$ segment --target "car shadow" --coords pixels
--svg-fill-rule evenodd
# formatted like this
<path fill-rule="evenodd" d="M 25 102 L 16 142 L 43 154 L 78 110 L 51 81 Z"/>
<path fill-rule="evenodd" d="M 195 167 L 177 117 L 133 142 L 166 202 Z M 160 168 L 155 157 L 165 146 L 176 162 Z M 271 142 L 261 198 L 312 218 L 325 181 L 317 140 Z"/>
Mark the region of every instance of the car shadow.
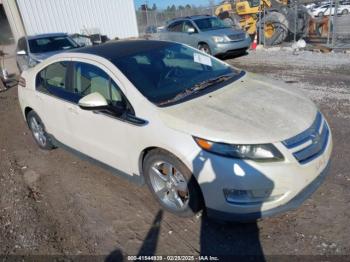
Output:
<path fill-rule="evenodd" d="M 253 220 L 248 223 L 226 222 L 219 220 L 208 217 L 205 209 L 200 219 L 201 220 L 199 244 L 200 248 L 198 255 L 217 257 L 222 261 L 232 261 L 238 259 L 242 259 L 252 261 L 265 261 L 264 253 L 260 241 L 259 228 L 257 222 Z M 225 201 L 224 194 L 221 188 L 217 187 L 223 183 L 229 189 L 233 189 L 236 187 L 244 186 L 244 180 L 253 178 L 258 186 L 266 189 L 264 197 L 268 198 L 274 187 L 274 183 L 260 172 L 251 166 L 243 160 L 218 158 L 214 155 L 204 151 L 200 151 L 193 161 L 193 170 L 197 177 L 190 178 L 200 182 L 203 194 L 215 194 L 215 191 L 221 191 L 222 198 L 216 201 Z M 137 256 L 150 256 L 155 255 L 160 232 L 160 228 L 163 215 L 163 211 L 160 210 L 155 217 L 144 241 L 138 252 Z M 115 250 L 106 258 L 106 262 L 123 261 L 123 256 L 121 250 Z M 214 176 L 209 181 L 203 182 L 207 178 L 202 177 L 204 168 L 206 169 L 211 168 Z M 261 203 L 257 201 L 252 208 L 257 217 L 261 216 Z M 232 170 L 232 183 L 228 179 L 223 180 L 223 168 L 226 170 Z M 162 250 L 161 255 L 170 255 L 171 250 Z M 209 202 L 208 198 L 203 198 L 203 201 Z M 222 204 L 226 206 L 231 206 L 227 203 Z M 245 208 L 250 208 L 248 203 Z M 184 255 L 194 255 L 192 254 L 181 254 Z"/>
<path fill-rule="evenodd" d="M 196 181 L 200 181 L 201 189 L 204 195 L 215 196 L 220 199 L 213 201 L 205 197 L 203 199 L 207 206 L 217 201 L 218 206 L 222 206 L 229 208 L 236 204 L 226 202 L 223 189 L 235 189 L 242 194 L 245 184 L 247 180 L 254 179 L 254 185 L 258 185 L 253 195 L 259 195 L 266 199 L 269 197 L 274 187 L 274 183 L 264 175 L 245 161 L 241 159 L 226 158 L 218 157 L 212 154 L 202 150 L 198 154 L 193 161 L 193 173 L 197 175 Z M 224 218 L 224 214 L 219 213 L 214 220 L 208 216 L 210 209 L 202 215 L 200 238 L 200 255 L 207 255 L 225 257 L 248 257 L 256 261 L 264 261 L 264 253 L 260 242 L 259 229 L 255 218 L 251 218 L 233 217 Z M 252 205 L 248 203 L 240 204 L 240 209 L 251 209 L 250 213 L 254 213 L 257 218 L 261 217 L 262 204 L 257 197 Z M 212 170 L 213 177 L 209 178 L 203 177 L 204 172 L 202 172 L 204 168 Z M 231 201 L 243 201 L 239 196 L 233 195 Z M 236 219 L 246 222 L 231 222 Z M 222 174 L 228 170 L 232 172 L 229 174 Z M 257 190 L 264 187 L 264 191 Z"/>
<path fill-rule="evenodd" d="M 246 56 L 250 53 L 247 51 L 243 52 L 235 53 L 227 54 L 218 56 L 216 57 L 224 61 L 237 58 L 245 56 Z"/>

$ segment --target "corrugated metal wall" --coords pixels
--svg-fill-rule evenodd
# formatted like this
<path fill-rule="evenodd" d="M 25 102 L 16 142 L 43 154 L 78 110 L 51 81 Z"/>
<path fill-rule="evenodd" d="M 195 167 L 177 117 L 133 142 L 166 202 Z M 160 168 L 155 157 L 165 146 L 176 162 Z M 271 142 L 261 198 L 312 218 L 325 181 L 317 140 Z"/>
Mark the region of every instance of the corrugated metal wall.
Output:
<path fill-rule="evenodd" d="M 138 30 L 135 9 L 133 0 L 17 0 L 18 5 L 26 31 L 28 35 L 53 32 L 82 33 L 82 30 L 87 29 L 95 28 L 99 29 L 101 33 L 106 35 L 111 39 L 117 37 L 122 38 L 138 36 Z"/>

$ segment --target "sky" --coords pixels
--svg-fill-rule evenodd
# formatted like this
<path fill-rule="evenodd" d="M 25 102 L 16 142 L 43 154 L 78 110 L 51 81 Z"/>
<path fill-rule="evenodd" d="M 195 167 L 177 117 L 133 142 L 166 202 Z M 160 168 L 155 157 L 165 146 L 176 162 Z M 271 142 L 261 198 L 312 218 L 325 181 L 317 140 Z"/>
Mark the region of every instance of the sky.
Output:
<path fill-rule="evenodd" d="M 137 9 L 141 4 L 145 4 L 147 2 L 149 7 L 152 7 L 153 3 L 155 3 L 159 9 L 163 9 L 174 4 L 175 6 L 181 5 L 185 6 L 186 4 L 195 5 L 207 5 L 209 4 L 209 0 L 134 0 Z M 218 0 L 213 1 L 216 3 L 221 2 Z"/>

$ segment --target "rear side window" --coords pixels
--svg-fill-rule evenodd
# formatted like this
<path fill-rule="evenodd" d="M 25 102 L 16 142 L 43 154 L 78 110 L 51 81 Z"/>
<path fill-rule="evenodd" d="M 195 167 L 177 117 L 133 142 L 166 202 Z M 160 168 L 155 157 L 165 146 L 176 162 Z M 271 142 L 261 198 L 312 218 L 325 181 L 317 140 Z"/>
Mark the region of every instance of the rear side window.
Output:
<path fill-rule="evenodd" d="M 66 89 L 66 82 L 65 84 L 67 69 L 67 63 L 65 62 L 58 62 L 60 63 L 55 63 L 47 67 L 45 71 L 45 80 L 47 85 L 51 87 Z"/>
<path fill-rule="evenodd" d="M 168 27 L 168 31 L 173 32 L 182 32 L 183 21 L 179 21 L 175 22 L 169 25 Z"/>
<path fill-rule="evenodd" d="M 55 63 L 48 66 L 37 74 L 36 81 L 36 87 L 39 91 L 43 91 L 46 92 L 48 88 L 53 88 L 66 89 L 66 79 L 68 62 L 57 62 L 59 63 Z"/>
<path fill-rule="evenodd" d="M 67 101 L 77 103 L 80 97 L 75 95 L 68 80 L 68 67 L 70 66 L 70 62 L 63 61 L 61 62 L 54 63 L 48 66 L 37 74 L 36 79 L 36 89 L 47 94 L 60 98 Z"/>

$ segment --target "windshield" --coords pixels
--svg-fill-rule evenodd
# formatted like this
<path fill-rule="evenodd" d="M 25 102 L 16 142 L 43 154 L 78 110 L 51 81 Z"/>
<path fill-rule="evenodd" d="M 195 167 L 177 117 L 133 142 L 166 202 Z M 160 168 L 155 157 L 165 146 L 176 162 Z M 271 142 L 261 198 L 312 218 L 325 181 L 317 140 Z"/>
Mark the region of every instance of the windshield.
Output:
<path fill-rule="evenodd" d="M 209 18 L 198 19 L 194 20 L 194 21 L 198 28 L 202 31 L 217 30 L 217 29 L 230 28 L 230 25 L 229 25 L 222 20 L 219 19 L 215 17 L 207 17 Z"/>
<path fill-rule="evenodd" d="M 240 72 L 225 64 L 195 49 L 176 43 L 168 43 L 159 48 L 120 57 L 112 61 L 146 98 L 157 105 L 165 105 L 168 100 L 172 100 L 180 94 L 188 90 L 192 90 L 199 85 L 205 83 L 205 88 L 216 83 L 213 79 L 223 76 L 229 75 L 233 78 L 239 75 Z M 194 91 L 199 92 L 199 87 Z M 228 79 L 222 78 L 226 81 Z M 207 84 L 208 80 L 210 84 Z"/>
<path fill-rule="evenodd" d="M 49 37 L 34 39 L 29 40 L 29 44 L 30 52 L 33 53 L 41 53 L 57 51 L 70 49 L 77 48 L 78 46 L 70 37 L 66 36 L 57 36 L 53 37 Z"/>

